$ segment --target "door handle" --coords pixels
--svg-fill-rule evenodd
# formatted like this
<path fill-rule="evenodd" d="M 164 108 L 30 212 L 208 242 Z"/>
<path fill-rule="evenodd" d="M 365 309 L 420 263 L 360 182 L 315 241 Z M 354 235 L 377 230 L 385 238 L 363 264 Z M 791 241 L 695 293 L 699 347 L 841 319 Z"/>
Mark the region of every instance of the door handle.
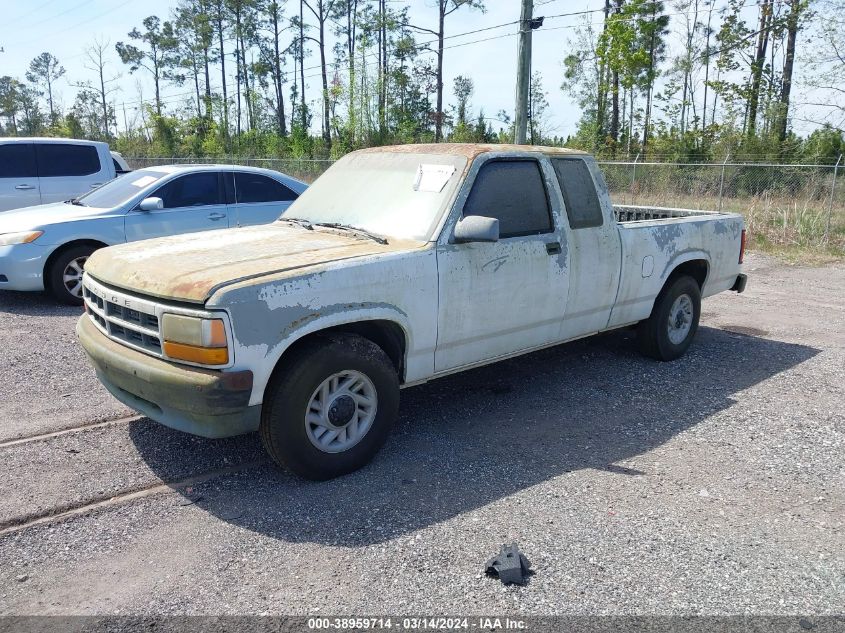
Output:
<path fill-rule="evenodd" d="M 546 250 L 549 255 L 560 254 L 561 252 L 561 246 L 559 242 L 550 242 L 546 244 Z"/>
<path fill-rule="evenodd" d="M 95 189 L 101 187 L 103 183 L 92 183 L 90 186 L 91 189 Z"/>
<path fill-rule="evenodd" d="M 20 190 L 31 190 L 35 189 L 35 187 L 31 185 L 25 184 L 21 184 L 16 186 L 15 185 L 15 189 Z"/>
<path fill-rule="evenodd" d="M 226 217 L 226 214 L 222 213 L 220 213 L 214 212 L 216 213 L 212 213 L 208 216 L 210 220 L 216 221 L 222 219 Z"/>

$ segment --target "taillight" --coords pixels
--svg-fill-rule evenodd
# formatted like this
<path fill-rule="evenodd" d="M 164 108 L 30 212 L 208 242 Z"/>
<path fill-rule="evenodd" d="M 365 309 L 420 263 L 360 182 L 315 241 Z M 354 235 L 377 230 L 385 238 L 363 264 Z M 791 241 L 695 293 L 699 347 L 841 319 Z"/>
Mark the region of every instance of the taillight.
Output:
<path fill-rule="evenodd" d="M 746 229 L 743 229 L 741 233 L 741 243 L 738 263 L 741 264 L 743 263 L 745 250 L 746 246 Z"/>

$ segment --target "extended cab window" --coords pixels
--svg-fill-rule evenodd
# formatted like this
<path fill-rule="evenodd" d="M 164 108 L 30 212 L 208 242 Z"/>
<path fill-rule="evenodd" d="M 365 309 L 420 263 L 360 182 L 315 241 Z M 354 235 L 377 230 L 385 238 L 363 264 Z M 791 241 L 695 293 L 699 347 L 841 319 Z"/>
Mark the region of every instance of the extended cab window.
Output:
<path fill-rule="evenodd" d="M 101 170 L 99 158 L 96 147 L 88 145 L 79 145 L 55 143 L 36 143 L 36 149 L 39 177 L 56 177 L 83 176 L 95 174 Z"/>
<path fill-rule="evenodd" d="M 593 179 L 586 163 L 581 159 L 559 159 L 555 158 L 552 162 L 563 196 L 570 227 L 574 229 L 587 228 L 601 226 L 603 222 L 603 214 Z"/>
<path fill-rule="evenodd" d="M 31 143 L 14 143 L 0 145 L 0 178 L 36 178 L 37 174 L 34 148 Z"/>
<path fill-rule="evenodd" d="M 500 238 L 530 235 L 551 232 L 553 227 L 547 195 L 539 164 L 533 160 L 494 160 L 483 165 L 477 175 L 464 208 L 464 216 L 485 216 L 499 219 Z"/>
<path fill-rule="evenodd" d="M 297 194 L 274 179 L 258 174 L 239 172 L 235 172 L 235 188 L 238 203 L 253 203 L 293 201 L 297 198 Z"/>
<path fill-rule="evenodd" d="M 223 204 L 220 188 L 218 173 L 210 171 L 182 176 L 164 185 L 151 195 L 162 199 L 166 209 Z"/>

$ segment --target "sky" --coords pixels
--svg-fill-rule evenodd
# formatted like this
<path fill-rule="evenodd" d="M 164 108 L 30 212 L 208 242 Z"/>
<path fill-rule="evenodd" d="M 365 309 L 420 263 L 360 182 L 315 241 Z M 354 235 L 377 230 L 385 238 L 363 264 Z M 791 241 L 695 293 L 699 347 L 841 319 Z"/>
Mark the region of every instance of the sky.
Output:
<path fill-rule="evenodd" d="M 24 78 L 30 60 L 42 52 L 49 51 L 59 59 L 68 72 L 58 83 L 58 102 L 67 109 L 72 104 L 76 90 L 72 84 L 96 78 L 86 67 L 84 49 L 96 39 L 110 42 L 111 62 L 108 71 L 122 76 L 115 84 L 120 90 L 111 98 L 116 102 L 118 119 L 122 119 L 122 103 L 126 104 L 130 120 L 138 103 L 138 83 L 142 86 L 145 99 L 152 99 L 151 83 L 142 70 L 131 75 L 113 51 L 115 42 L 128 39 L 126 34 L 150 14 L 168 19 L 176 0 L 1 0 L 3 19 L 0 28 L 0 74 Z M 519 19 L 520 0 L 487 0 L 487 13 L 463 9 L 448 17 L 446 27 L 446 36 L 491 27 L 497 28 L 446 40 L 444 82 L 447 103 L 452 101 L 451 87 L 455 76 L 464 75 L 473 78 L 475 89 L 471 102 L 475 112 L 482 106 L 487 117 L 495 117 L 501 109 L 513 113 L 515 88 L 517 42 L 515 21 Z M 534 16 L 547 16 L 543 28 L 533 33 L 532 70 L 541 72 L 550 107 L 547 128 L 552 135 L 565 136 L 574 133 L 581 113 L 571 96 L 560 90 L 563 73 L 562 61 L 571 51 L 569 40 L 574 38 L 576 26 L 589 19 L 597 27 L 601 24 L 603 0 L 535 0 Z M 412 22 L 430 28 L 436 28 L 435 0 L 408 0 Z M 170 85 L 163 88 L 163 100 L 174 104 L 191 88 Z M 312 99 L 319 94 L 319 76 L 310 70 L 311 77 L 306 79 Z M 553 17 L 582 11 L 594 11 L 586 15 Z M 319 60 L 313 53 L 306 66 L 315 66 Z M 796 131 L 805 132 L 812 128 L 797 124 Z M 288 12 L 294 11 L 298 3 L 290 0 Z M 670 42 L 671 50 L 678 51 L 681 43 Z M 753 21 L 755 8 L 747 8 L 749 19 Z M 418 36 L 419 43 L 432 37 L 423 33 Z M 675 13 L 671 2 L 667 2 L 667 12 Z M 501 125 L 493 119 L 494 130 Z M 315 117 L 315 125 L 319 127 L 319 117 Z M 396 5 L 403 0 L 391 0 Z"/>

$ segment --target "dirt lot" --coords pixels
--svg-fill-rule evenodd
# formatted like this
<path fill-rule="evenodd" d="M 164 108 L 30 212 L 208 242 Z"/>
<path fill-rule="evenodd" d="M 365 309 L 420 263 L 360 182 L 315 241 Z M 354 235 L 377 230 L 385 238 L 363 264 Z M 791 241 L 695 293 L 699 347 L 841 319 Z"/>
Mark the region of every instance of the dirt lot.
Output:
<path fill-rule="evenodd" d="M 845 596 L 845 265 L 802 269 L 752 255 L 746 294 L 728 293 L 706 301 L 699 338 L 685 358 L 667 365 L 639 357 L 629 331 L 555 348 L 404 391 L 400 423 L 383 453 L 365 470 L 329 483 L 305 483 L 268 466 L 256 435 L 216 441 L 187 436 L 133 415 L 101 389 L 73 337 L 78 310 L 53 307 L 44 296 L 0 295 L 3 399 L 0 403 L 0 614 L 387 614 L 566 614 L 571 613 L 842 614 Z M 481 575 L 483 563 L 505 541 L 516 540 L 537 571 L 526 587 L 506 587 Z"/>

